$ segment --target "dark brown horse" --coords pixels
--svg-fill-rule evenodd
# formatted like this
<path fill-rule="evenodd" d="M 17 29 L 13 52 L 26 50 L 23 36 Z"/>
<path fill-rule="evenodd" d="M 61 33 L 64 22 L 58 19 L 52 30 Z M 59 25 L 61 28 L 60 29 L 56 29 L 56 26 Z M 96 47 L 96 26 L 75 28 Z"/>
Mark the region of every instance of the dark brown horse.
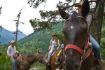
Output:
<path fill-rule="evenodd" d="M 64 37 L 65 47 L 65 70 L 92 70 L 92 68 L 94 65 L 95 58 L 92 52 L 92 49 L 87 46 L 89 46 L 88 44 L 89 40 L 88 25 L 87 21 L 86 20 L 86 16 L 88 15 L 89 9 L 89 4 L 88 0 L 82 0 L 84 1 L 82 5 L 81 4 L 81 9 L 80 13 L 73 12 L 72 15 L 69 15 L 63 10 L 58 6 L 61 17 L 66 20 L 65 23 L 63 30 Z M 100 70 L 99 68 L 98 70 Z"/>
<path fill-rule="evenodd" d="M 31 65 L 35 62 L 38 61 L 43 64 L 46 64 L 45 55 L 46 54 L 41 53 L 37 53 L 33 54 L 20 54 L 21 56 L 16 57 L 20 59 L 17 59 L 17 70 L 29 70 Z"/>

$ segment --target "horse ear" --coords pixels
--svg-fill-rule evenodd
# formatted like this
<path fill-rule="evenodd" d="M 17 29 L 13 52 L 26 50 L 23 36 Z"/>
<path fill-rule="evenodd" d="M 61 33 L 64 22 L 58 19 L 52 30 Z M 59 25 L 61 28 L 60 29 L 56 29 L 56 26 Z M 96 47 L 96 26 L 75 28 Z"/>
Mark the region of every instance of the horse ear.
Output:
<path fill-rule="evenodd" d="M 89 1 L 87 0 L 81 0 L 83 1 L 82 4 L 82 12 L 81 12 L 83 17 L 85 17 L 86 18 L 90 10 L 90 8 Z"/>
<path fill-rule="evenodd" d="M 67 13 L 62 9 L 58 6 L 58 9 L 60 14 L 63 19 L 68 19 L 69 18 L 69 14 Z"/>

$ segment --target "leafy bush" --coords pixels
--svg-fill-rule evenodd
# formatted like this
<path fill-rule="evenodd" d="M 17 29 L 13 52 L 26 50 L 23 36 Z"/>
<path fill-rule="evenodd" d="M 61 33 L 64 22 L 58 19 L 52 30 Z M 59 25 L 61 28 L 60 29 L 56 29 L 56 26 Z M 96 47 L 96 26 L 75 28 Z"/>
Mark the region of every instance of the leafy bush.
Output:
<path fill-rule="evenodd" d="M 0 70 L 11 70 L 11 66 L 12 66 L 10 59 L 7 55 L 6 52 L 7 47 L 0 47 L 0 53 L 1 51 L 0 60 Z"/>

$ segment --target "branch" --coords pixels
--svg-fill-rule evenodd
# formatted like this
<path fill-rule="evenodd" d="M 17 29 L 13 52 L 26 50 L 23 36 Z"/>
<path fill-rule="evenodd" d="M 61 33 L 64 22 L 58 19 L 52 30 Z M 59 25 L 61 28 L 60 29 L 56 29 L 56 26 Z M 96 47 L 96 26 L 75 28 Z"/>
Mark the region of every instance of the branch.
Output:
<path fill-rule="evenodd" d="M 98 2 L 96 1 L 88 1 L 91 2 Z"/>
<path fill-rule="evenodd" d="M 65 4 L 60 5 L 60 8 L 62 8 L 62 10 L 65 10 L 69 8 L 75 7 L 78 3 L 74 3 L 73 5 L 68 5 L 68 3 L 63 3 Z M 90 3 L 95 2 L 97 2 L 97 0 L 93 0 L 89 1 Z"/>

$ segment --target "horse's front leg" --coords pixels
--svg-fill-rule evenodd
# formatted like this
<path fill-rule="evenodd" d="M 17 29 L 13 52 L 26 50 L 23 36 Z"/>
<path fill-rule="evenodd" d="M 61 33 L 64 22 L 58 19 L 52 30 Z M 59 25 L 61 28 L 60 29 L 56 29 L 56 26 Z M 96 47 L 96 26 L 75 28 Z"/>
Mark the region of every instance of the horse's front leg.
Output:
<path fill-rule="evenodd" d="M 46 64 L 48 65 L 46 65 L 46 70 L 52 70 L 51 65 Z"/>

